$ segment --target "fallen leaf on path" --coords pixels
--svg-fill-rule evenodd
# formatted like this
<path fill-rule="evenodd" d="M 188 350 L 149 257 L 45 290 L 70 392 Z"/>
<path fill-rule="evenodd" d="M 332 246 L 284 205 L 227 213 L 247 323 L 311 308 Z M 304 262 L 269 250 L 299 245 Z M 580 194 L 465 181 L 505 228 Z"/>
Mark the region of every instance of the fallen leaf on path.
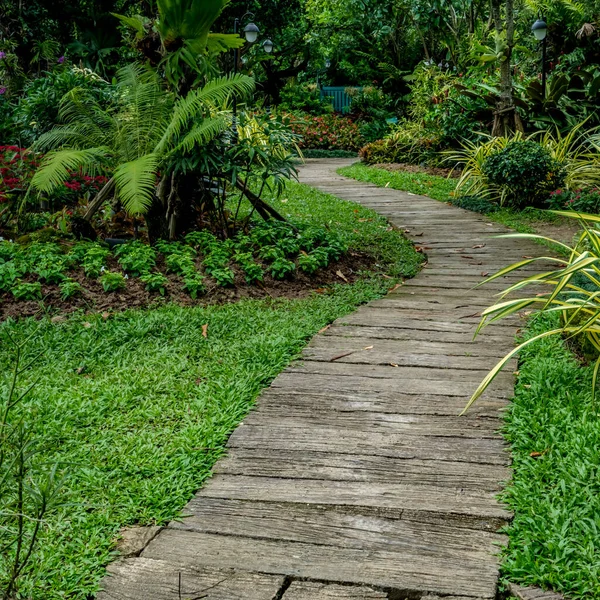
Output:
<path fill-rule="evenodd" d="M 473 256 L 465 255 L 461 255 L 462 258 L 469 259 L 474 259 L 474 257 Z"/>
<path fill-rule="evenodd" d="M 412 232 L 408 229 L 405 229 L 404 232 L 405 233 L 409 233 Z"/>
<path fill-rule="evenodd" d="M 472 246 L 473 249 L 478 249 L 483 248 L 487 245 L 485 244 L 480 244 Z"/>
<path fill-rule="evenodd" d="M 370 346 L 364 347 L 363 350 L 370 350 L 374 348 L 374 346 L 372 345 Z"/>
<path fill-rule="evenodd" d="M 208 332 L 208 324 L 204 324 L 203 326 L 202 324 L 202 337 L 207 338 Z"/>
<path fill-rule="evenodd" d="M 527 259 L 532 259 L 535 257 L 531 256 L 522 256 L 522 258 Z"/>
<path fill-rule="evenodd" d="M 485 277 L 489 276 L 489 272 L 484 271 L 484 272 L 481 273 L 481 276 L 484 277 Z"/>
<path fill-rule="evenodd" d="M 386 279 L 392 279 L 394 278 L 388 275 L 384 274 L 381 276 Z"/>
<path fill-rule="evenodd" d="M 329 362 L 333 362 L 345 357 L 346 357 L 354 353 L 356 351 L 351 351 L 332 357 Z"/>
<path fill-rule="evenodd" d="M 390 366 L 395 367 L 399 367 L 399 365 L 395 363 L 390 363 L 389 362 Z"/>
<path fill-rule="evenodd" d="M 416 237 L 420 237 L 424 235 L 424 232 L 419 233 L 413 234 L 415 238 Z"/>
<path fill-rule="evenodd" d="M 341 270 L 337 270 L 336 273 L 336 275 L 346 282 L 348 283 L 349 282 L 345 275 L 343 274 Z"/>
<path fill-rule="evenodd" d="M 389 289 L 389 292 L 392 292 L 396 290 L 403 285 L 400 283 L 397 284 L 393 286 L 393 287 Z"/>
<path fill-rule="evenodd" d="M 318 333 L 319 334 L 321 334 L 328 330 L 331 326 L 332 325 L 326 325 L 326 326 L 319 330 Z"/>

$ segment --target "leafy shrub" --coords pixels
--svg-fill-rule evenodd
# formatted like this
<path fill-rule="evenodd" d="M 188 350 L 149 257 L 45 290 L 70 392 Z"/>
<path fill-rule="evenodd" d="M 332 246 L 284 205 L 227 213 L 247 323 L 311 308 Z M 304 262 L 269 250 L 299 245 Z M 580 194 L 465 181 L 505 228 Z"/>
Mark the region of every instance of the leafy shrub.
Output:
<path fill-rule="evenodd" d="M 164 296 L 166 291 L 166 287 L 169 281 L 168 278 L 161 273 L 152 273 L 148 272 L 141 275 L 140 280 L 144 283 L 147 290 L 151 292 L 158 292 L 162 296 Z"/>
<path fill-rule="evenodd" d="M 110 253 L 108 249 L 96 243 L 92 243 L 87 246 L 83 259 L 82 264 L 86 276 L 93 278 L 99 277 L 106 267 L 106 261 Z"/>
<path fill-rule="evenodd" d="M 201 252 L 206 253 L 210 252 L 211 250 L 219 245 L 219 241 L 210 231 L 195 231 L 185 235 L 185 242 L 193 247 L 200 249 Z"/>
<path fill-rule="evenodd" d="M 184 283 L 183 288 L 194 300 L 199 296 L 197 295 L 204 293 L 206 289 L 203 276 L 198 272 L 189 272 L 184 275 Z"/>
<path fill-rule="evenodd" d="M 59 287 L 61 298 L 64 301 L 77 296 L 81 295 L 83 291 L 83 287 L 77 282 L 69 278 L 67 278 L 60 283 Z"/>
<path fill-rule="evenodd" d="M 18 279 L 24 275 L 26 271 L 24 265 L 11 261 L 1 264 L 0 265 L 0 290 L 5 291 L 10 291 L 13 287 Z"/>
<path fill-rule="evenodd" d="M 211 270 L 210 275 L 216 280 L 217 284 L 223 287 L 228 287 L 234 284 L 235 275 L 232 269 L 228 267 L 221 268 L 216 268 Z"/>
<path fill-rule="evenodd" d="M 348 150 L 357 151 L 364 145 L 365 141 L 361 134 L 359 125 L 351 119 L 335 114 L 316 116 L 304 114 L 299 115 L 295 114 L 296 120 L 291 120 L 291 126 L 294 133 L 301 136 L 300 148 L 332 150 Z"/>
<path fill-rule="evenodd" d="M 114 252 L 118 259 L 120 266 L 126 271 L 137 276 L 148 272 L 156 265 L 156 253 L 153 248 L 139 241 L 135 241 L 118 246 Z"/>
<path fill-rule="evenodd" d="M 547 208 L 555 210 L 570 210 L 583 213 L 594 214 L 600 213 L 600 188 L 593 188 L 586 190 L 577 189 L 573 190 L 567 190 L 561 189 L 551 192 L 547 201 Z"/>
<path fill-rule="evenodd" d="M 329 263 L 329 253 L 325 247 L 319 247 L 312 250 L 309 254 L 309 256 L 313 257 L 317 264 L 321 267 L 327 267 Z"/>
<path fill-rule="evenodd" d="M 194 259 L 187 253 L 180 253 L 178 252 L 167 255 L 165 261 L 168 271 L 177 274 L 181 274 L 192 271 L 195 269 Z"/>
<path fill-rule="evenodd" d="M 285 258 L 284 253 L 278 246 L 263 246 L 258 252 L 259 257 L 268 262 L 272 262 L 281 258 Z"/>
<path fill-rule="evenodd" d="M 298 84 L 294 82 L 289 82 L 281 91 L 281 98 L 280 109 L 287 111 L 301 111 L 315 115 L 329 114 L 333 112 L 333 107 L 332 103 L 325 99 L 321 100 L 321 93 L 316 84 L 310 83 L 306 83 Z"/>
<path fill-rule="evenodd" d="M 263 280 L 264 274 L 262 267 L 253 260 L 253 256 L 251 252 L 243 253 L 236 254 L 235 259 L 242 269 L 245 275 L 246 282 L 250 284 Z"/>
<path fill-rule="evenodd" d="M 121 274 L 116 272 L 106 271 L 100 278 L 100 282 L 105 292 L 112 292 L 120 290 L 125 288 L 126 284 L 126 277 Z"/>
<path fill-rule="evenodd" d="M 51 129 L 58 121 L 58 114 L 60 102 L 63 96 L 75 88 L 81 89 L 103 105 L 108 106 L 114 97 L 114 88 L 91 70 L 74 67 L 69 67 L 44 74 L 44 76 L 34 79 L 25 87 L 22 98 L 14 112 L 14 123 L 24 141 L 30 145 L 43 133 Z"/>
<path fill-rule="evenodd" d="M 36 264 L 33 270 L 35 274 L 37 274 L 42 281 L 53 284 L 59 283 L 65 279 L 64 271 L 65 267 L 64 261 L 57 257 L 53 258 L 45 258 Z"/>
<path fill-rule="evenodd" d="M 482 166 L 482 172 L 489 182 L 498 187 L 501 191 L 502 201 L 506 201 L 518 207 L 531 206 L 539 206 L 551 189 L 555 189 L 564 183 L 565 174 L 561 165 L 552 156 L 548 150 L 532 140 L 512 141 L 502 149 L 490 155 L 484 162 Z"/>
<path fill-rule="evenodd" d="M 22 282 L 15 285 L 12 289 L 12 293 L 15 299 L 20 300 L 36 300 L 42 298 L 42 290 L 40 282 L 26 283 Z"/>
<path fill-rule="evenodd" d="M 390 163 L 403 163 L 437 165 L 440 161 L 439 152 L 442 148 L 439 134 L 429 132 L 421 125 L 403 120 L 397 128 L 383 139 L 366 145 L 359 152 L 361 159 L 367 164 Z"/>
<path fill-rule="evenodd" d="M 229 251 L 223 245 L 213 247 L 211 253 L 207 255 L 203 261 L 203 265 L 207 273 L 214 276 L 215 271 L 222 271 L 227 269 L 230 257 Z"/>
<path fill-rule="evenodd" d="M 278 279 L 280 280 L 291 277 L 296 271 L 296 266 L 294 262 L 283 257 L 280 257 L 273 261 L 270 267 L 270 272 L 274 279 Z"/>
<path fill-rule="evenodd" d="M 523 133 L 517 133 L 511 137 L 494 137 L 483 143 L 465 142 L 461 150 L 445 152 L 447 161 L 462 166 L 462 173 L 456 185 L 456 195 L 476 196 L 485 197 L 500 204 L 510 192 L 506 187 L 492 183 L 484 172 L 484 165 L 491 156 L 503 150 L 510 144 L 526 140 L 539 143 L 550 155 L 556 165 L 560 165 L 560 175 L 564 176 L 564 188 L 568 190 L 581 188 L 585 189 L 600 186 L 600 155 L 597 151 L 598 137 L 595 133 L 582 131 L 583 122 L 564 135 L 558 131 L 554 133 L 547 131 L 524 138 Z M 549 195 L 550 190 L 563 187 L 560 183 L 554 186 L 549 182 L 547 187 L 544 183 L 544 187 Z"/>
<path fill-rule="evenodd" d="M 315 273 L 319 270 L 320 266 L 318 258 L 313 255 L 304 253 L 299 256 L 298 261 L 298 268 L 307 274 L 311 275 Z"/>

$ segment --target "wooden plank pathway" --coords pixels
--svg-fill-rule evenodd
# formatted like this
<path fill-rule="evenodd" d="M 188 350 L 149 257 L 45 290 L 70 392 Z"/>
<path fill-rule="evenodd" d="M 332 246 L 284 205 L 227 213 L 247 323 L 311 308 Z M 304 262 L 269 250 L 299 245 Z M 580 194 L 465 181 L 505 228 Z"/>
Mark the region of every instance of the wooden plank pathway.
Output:
<path fill-rule="evenodd" d="M 337 322 L 310 343 L 301 362 L 290 365 L 262 395 L 255 409 L 231 436 L 228 455 L 217 463 L 214 475 L 182 512 L 187 517 L 164 528 L 137 557 L 112 564 L 98 600 L 191 600 L 197 598 L 263 600 L 402 599 L 491 600 L 497 595 L 498 550 L 506 541 L 498 530 L 511 516 L 495 497 L 510 476 L 509 455 L 497 429 L 514 384 L 510 371 L 501 375 L 493 387 L 465 418 L 457 416 L 484 375 L 513 345 L 518 322 L 497 324 L 472 342 L 477 310 L 491 303 L 494 293 L 507 282 L 471 290 L 484 274 L 537 251 L 528 242 L 490 238 L 506 230 L 481 216 L 422 197 L 345 179 L 334 173 L 346 160 L 311 161 L 301 169 L 301 182 L 377 210 L 424 248 L 429 260 L 422 273 L 383 299 L 371 303 Z"/>

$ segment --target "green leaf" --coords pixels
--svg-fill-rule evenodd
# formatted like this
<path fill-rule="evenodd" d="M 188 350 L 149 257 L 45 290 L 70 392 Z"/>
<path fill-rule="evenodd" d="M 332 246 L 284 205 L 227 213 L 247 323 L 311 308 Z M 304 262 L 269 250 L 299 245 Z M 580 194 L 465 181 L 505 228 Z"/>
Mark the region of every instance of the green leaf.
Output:
<path fill-rule="evenodd" d="M 114 175 L 117 191 L 123 205 L 130 214 L 142 214 L 147 212 L 154 198 L 156 182 L 156 175 L 158 168 L 158 157 L 154 154 L 148 154 L 137 159 L 120 165 L 115 171 Z"/>

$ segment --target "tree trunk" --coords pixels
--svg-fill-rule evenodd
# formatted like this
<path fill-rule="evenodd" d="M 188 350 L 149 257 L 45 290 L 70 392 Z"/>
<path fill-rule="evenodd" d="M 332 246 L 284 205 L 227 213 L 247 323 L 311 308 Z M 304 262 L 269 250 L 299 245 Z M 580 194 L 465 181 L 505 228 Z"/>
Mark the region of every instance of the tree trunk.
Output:
<path fill-rule="evenodd" d="M 107 201 L 111 194 L 112 194 L 115 187 L 115 181 L 112 177 L 103 187 L 97 194 L 95 198 L 88 204 L 88 207 L 83 217 L 85 220 L 90 221 L 93 216 L 99 209 L 105 201 Z"/>
<path fill-rule="evenodd" d="M 505 20 L 502 19 L 502 0 L 492 0 L 491 7 L 496 33 L 500 35 L 505 32 L 506 46 L 501 60 L 500 71 L 500 95 L 497 103 L 492 134 L 496 136 L 509 136 L 517 130 L 523 131 L 522 124 L 513 101 L 512 68 L 512 53 L 514 45 L 514 0 L 505 0 Z"/>

